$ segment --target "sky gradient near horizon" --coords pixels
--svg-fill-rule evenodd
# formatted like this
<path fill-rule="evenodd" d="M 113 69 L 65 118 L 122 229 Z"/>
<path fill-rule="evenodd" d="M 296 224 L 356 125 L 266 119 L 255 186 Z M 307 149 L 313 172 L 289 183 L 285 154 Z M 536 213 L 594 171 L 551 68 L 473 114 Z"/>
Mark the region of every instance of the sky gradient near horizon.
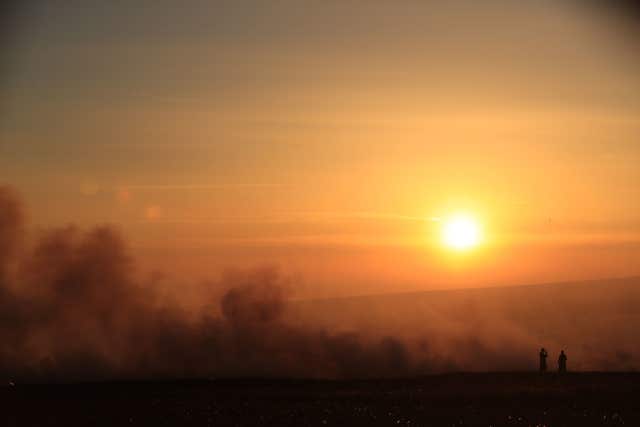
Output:
<path fill-rule="evenodd" d="M 82 227 L 110 223 L 123 230 L 143 268 L 198 279 L 212 276 L 224 268 L 274 264 L 301 281 L 293 293 L 302 296 L 325 296 L 449 287 L 575 280 L 640 275 L 640 39 L 629 10 L 598 9 L 568 0 L 453 2 L 330 1 L 326 2 L 196 1 L 186 7 L 178 1 L 101 2 L 95 1 L 33 1 L 15 9 L 3 48 L 0 112 L 0 183 L 12 185 L 24 195 L 33 229 L 74 223 Z M 450 253 L 439 242 L 440 219 L 459 211 L 471 213 L 482 225 L 486 239 L 480 247 L 463 255 Z"/>

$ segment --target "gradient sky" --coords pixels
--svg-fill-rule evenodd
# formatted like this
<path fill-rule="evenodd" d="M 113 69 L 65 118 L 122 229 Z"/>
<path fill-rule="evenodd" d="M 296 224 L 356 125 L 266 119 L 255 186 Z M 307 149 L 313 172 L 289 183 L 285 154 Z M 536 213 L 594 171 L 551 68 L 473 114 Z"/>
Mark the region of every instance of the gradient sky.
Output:
<path fill-rule="evenodd" d="M 3 45 L 0 115 L 0 181 L 16 187 L 25 197 L 34 229 L 73 223 L 83 226 L 110 223 L 122 229 L 146 272 L 155 269 L 196 279 L 212 277 L 223 268 L 275 264 L 297 280 L 296 295 L 338 295 L 448 287 L 543 282 L 640 274 L 640 39 L 629 10 L 598 9 L 570 0 L 407 2 L 383 1 L 193 1 L 187 7 L 179 1 L 49 1 L 31 1 L 16 9 Z M 486 239 L 482 247 L 463 255 L 452 254 L 439 243 L 439 219 L 459 210 L 473 214 L 483 225 Z"/>

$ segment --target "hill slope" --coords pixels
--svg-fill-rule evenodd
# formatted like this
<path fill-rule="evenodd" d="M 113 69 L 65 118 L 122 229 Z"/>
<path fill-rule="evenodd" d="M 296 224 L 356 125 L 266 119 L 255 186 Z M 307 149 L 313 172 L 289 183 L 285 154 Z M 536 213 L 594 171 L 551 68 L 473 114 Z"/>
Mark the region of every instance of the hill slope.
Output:
<path fill-rule="evenodd" d="M 457 346 L 465 352 L 473 351 L 473 342 L 477 343 L 478 357 L 460 354 L 458 368 L 475 370 L 490 369 L 517 369 L 527 367 L 536 368 L 538 347 L 545 346 L 551 355 L 551 367 L 561 348 L 568 352 L 570 368 L 582 370 L 630 370 L 640 365 L 640 343 L 637 339 L 637 331 L 640 326 L 640 278 L 631 278 L 495 288 L 429 291 L 295 302 L 289 310 L 296 322 L 318 324 L 330 330 L 365 332 L 374 336 L 391 336 L 417 340 L 423 339 L 428 344 L 437 347 Z"/>

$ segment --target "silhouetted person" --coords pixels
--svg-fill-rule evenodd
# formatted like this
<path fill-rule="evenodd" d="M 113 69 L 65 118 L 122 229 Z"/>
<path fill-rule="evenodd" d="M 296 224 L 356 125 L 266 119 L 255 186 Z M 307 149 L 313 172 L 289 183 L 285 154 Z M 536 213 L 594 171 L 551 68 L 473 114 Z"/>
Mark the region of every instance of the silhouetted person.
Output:
<path fill-rule="evenodd" d="M 566 372 L 567 369 L 566 368 L 567 357 L 563 350 L 562 350 L 559 356 L 558 361 L 558 370 L 561 374 L 562 373 Z"/>
<path fill-rule="evenodd" d="M 542 347 L 539 354 L 540 364 L 540 372 L 546 372 L 547 370 L 547 364 L 546 359 L 548 355 L 547 351 L 543 348 Z"/>

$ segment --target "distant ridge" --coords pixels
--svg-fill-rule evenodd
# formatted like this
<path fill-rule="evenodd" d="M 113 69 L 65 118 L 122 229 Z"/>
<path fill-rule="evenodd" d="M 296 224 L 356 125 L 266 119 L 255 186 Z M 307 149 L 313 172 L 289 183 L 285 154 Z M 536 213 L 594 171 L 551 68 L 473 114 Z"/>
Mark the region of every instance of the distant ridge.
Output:
<path fill-rule="evenodd" d="M 422 342 L 429 348 L 446 349 L 465 348 L 476 356 L 472 359 L 463 361 L 463 366 L 482 370 L 509 369 L 528 363 L 535 368 L 537 352 L 543 346 L 555 355 L 562 349 L 567 350 L 572 370 L 635 371 L 640 365 L 640 341 L 636 338 L 640 320 L 640 277 L 634 276 L 590 280 L 479 288 L 442 289 L 309 300 L 293 302 L 289 308 L 290 318 L 298 324 L 310 324 L 319 326 L 329 331 L 364 331 L 377 337 L 403 337 L 408 342 Z M 448 357 L 457 357 L 454 351 Z"/>
<path fill-rule="evenodd" d="M 623 277 L 602 278 L 594 279 L 556 282 L 545 282 L 524 284 L 504 285 L 492 285 L 476 287 L 463 287 L 447 289 L 443 288 L 379 293 L 361 294 L 343 296 L 294 299 L 294 301 L 301 302 L 309 302 L 338 301 L 354 299 L 361 299 L 399 296 L 397 297 L 428 294 L 447 294 L 459 292 L 489 292 L 497 290 L 507 291 L 512 290 L 520 290 L 536 288 L 578 286 L 593 286 L 616 285 L 637 283 L 640 287 L 640 276 L 625 276 Z"/>

